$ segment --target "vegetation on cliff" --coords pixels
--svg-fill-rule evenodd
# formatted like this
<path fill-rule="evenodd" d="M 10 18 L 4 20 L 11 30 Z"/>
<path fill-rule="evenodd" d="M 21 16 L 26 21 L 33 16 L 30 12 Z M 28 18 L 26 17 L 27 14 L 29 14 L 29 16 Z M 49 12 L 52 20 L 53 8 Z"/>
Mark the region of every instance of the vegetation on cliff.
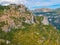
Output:
<path fill-rule="evenodd" d="M 34 16 L 34 14 L 31 13 L 29 10 L 27 10 L 28 9 L 23 6 L 23 5 L 19 5 L 18 7 L 17 5 L 11 5 L 9 6 L 10 8 L 9 9 L 4 9 L 2 13 L 3 13 L 2 16 L 0 17 L 0 45 L 60 45 L 60 31 L 56 29 L 56 28 L 49 24 L 49 25 L 45 25 L 43 23 L 40 22 L 43 20 L 44 17 L 43 16 L 40 16 L 40 17 L 39 16 Z M 11 6 L 13 7 L 11 8 Z M 22 8 L 20 8 L 22 6 Z M 20 9 L 18 10 L 18 9 Z M 2 21 L 4 21 L 2 22 Z M 16 6 L 16 7 L 15 6 Z M 8 12 L 8 13 L 7 12 Z M 1 15 L 1 14 L 0 14 Z M 3 18 L 4 17 L 4 18 Z M 8 30 L 7 30 L 8 29 Z"/>

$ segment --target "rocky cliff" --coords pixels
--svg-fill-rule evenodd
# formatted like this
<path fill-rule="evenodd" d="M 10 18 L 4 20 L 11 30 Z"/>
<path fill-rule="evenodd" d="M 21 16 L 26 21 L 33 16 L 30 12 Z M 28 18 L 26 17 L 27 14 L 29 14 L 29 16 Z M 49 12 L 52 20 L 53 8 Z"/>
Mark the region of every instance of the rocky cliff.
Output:
<path fill-rule="evenodd" d="M 32 13 L 24 5 L 20 4 L 20 5 L 16 5 L 16 4 L 10 4 L 11 5 L 5 6 L 5 8 L 3 8 L 3 12 L 1 12 L 1 14 L 0 14 L 1 16 L 0 16 L 0 27 L 4 31 L 7 32 L 7 31 L 10 31 L 11 28 L 22 28 L 23 27 L 22 22 L 28 23 L 28 24 L 31 24 L 34 23 L 34 17 Z M 3 25 L 2 27 L 1 25 Z M 2 24 L 2 23 L 4 23 Z"/>

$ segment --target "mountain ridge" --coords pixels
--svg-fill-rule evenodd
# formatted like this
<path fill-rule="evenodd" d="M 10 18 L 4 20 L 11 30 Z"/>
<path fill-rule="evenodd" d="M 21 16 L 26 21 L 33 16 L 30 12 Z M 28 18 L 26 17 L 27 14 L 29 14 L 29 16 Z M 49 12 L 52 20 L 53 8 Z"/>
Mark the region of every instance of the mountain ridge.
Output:
<path fill-rule="evenodd" d="M 32 12 L 27 8 L 23 5 L 22 4 L 20 5 L 16 5 L 15 4 L 6 6 L 1 7 L 0 5 L 0 45 L 60 45 L 60 31 L 58 30 L 53 26 L 49 23 L 47 17 L 43 16 L 39 15 L 41 16 L 34 16 L 36 15 L 32 13 L 34 12 Z"/>
<path fill-rule="evenodd" d="M 60 8 L 55 9 L 51 9 L 51 11 L 46 11 L 45 13 L 43 8 L 42 7 L 43 11 L 40 10 L 40 11 L 36 9 L 38 11 L 33 10 L 35 11 L 31 11 L 37 16 L 46 16 L 48 19 L 49 23 L 56 27 L 56 28 L 60 30 L 60 22 L 59 24 L 60 20 Z M 48 8 L 47 7 L 47 9 L 48 9 Z"/>

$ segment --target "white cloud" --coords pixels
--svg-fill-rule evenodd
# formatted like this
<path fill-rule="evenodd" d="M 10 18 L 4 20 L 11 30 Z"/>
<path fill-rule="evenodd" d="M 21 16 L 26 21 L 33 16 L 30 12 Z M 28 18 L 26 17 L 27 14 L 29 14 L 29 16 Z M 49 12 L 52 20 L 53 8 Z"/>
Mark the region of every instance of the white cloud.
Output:
<path fill-rule="evenodd" d="M 9 2 L 15 2 L 17 0 L 0 0 L 0 2 L 6 1 Z"/>
<path fill-rule="evenodd" d="M 23 4 L 27 3 L 27 0 L 16 0 L 16 3 L 19 4 L 19 3 Z"/>
<path fill-rule="evenodd" d="M 5 5 L 5 2 L 10 2 L 8 3 L 6 3 L 8 5 L 10 3 L 14 3 L 19 4 L 25 4 L 26 2 L 26 0 L 0 0 L 0 3 L 4 2 L 4 6 Z"/>
<path fill-rule="evenodd" d="M 21 3 L 21 4 L 26 4 L 27 5 L 29 3 L 30 6 L 49 6 L 49 5 L 53 5 L 53 4 L 60 3 L 60 0 L 50 0 L 50 1 L 44 1 L 44 0 L 0 0 L 0 3 L 5 1 L 5 2 L 16 3 L 16 4 L 20 4 Z M 27 3 L 27 4 L 26 3 Z"/>
<path fill-rule="evenodd" d="M 60 0 L 0 0 L 0 3 L 5 2 L 3 1 L 8 2 L 10 2 L 8 3 L 4 3 L 4 5 L 8 5 L 10 3 L 14 3 L 19 4 L 24 4 L 29 8 L 40 6 L 49 6 L 57 4 L 60 4 Z"/>

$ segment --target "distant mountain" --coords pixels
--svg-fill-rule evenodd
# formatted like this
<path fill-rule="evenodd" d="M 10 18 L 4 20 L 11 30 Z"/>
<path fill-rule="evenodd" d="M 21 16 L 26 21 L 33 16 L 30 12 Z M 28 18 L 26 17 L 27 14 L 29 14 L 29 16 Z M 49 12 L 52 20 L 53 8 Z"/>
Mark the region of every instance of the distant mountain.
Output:
<path fill-rule="evenodd" d="M 60 8 L 56 8 L 58 9 L 52 10 L 58 13 L 59 15 L 60 13 Z"/>
<path fill-rule="evenodd" d="M 44 8 L 39 8 L 41 9 L 36 9 L 32 11 L 34 12 L 48 12 L 52 11 L 52 9 Z"/>
<path fill-rule="evenodd" d="M 56 28 L 60 30 L 60 8 L 56 8 L 58 9 L 48 9 L 48 11 L 43 11 L 45 10 L 44 8 L 42 12 L 41 10 L 43 9 L 40 9 L 40 11 L 37 9 L 36 9 L 32 12 L 37 16 L 46 16 L 51 24 L 55 26 Z"/>

